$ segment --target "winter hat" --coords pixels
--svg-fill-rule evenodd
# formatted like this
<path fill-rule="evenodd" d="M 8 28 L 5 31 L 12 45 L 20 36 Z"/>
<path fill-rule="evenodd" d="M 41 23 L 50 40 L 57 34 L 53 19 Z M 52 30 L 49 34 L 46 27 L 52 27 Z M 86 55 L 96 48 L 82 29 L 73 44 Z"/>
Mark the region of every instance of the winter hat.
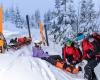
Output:
<path fill-rule="evenodd" d="M 36 41 L 35 39 L 34 44 L 36 47 L 41 46 L 42 42 L 43 41 L 37 40 Z"/>
<path fill-rule="evenodd" d="M 72 40 L 68 39 L 70 40 L 67 40 L 66 44 L 67 46 L 71 46 L 72 44 Z"/>
<path fill-rule="evenodd" d="M 79 33 L 76 38 L 77 41 L 81 40 L 85 38 L 85 35 L 83 33 Z"/>
<path fill-rule="evenodd" d="M 34 43 L 38 44 L 42 44 L 42 41 L 38 40 L 35 40 Z"/>

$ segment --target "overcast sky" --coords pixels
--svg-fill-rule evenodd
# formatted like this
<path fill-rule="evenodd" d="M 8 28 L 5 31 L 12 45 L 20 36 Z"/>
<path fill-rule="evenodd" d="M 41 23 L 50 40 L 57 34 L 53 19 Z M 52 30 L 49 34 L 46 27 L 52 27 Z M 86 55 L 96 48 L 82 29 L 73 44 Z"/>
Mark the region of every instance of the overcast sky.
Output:
<path fill-rule="evenodd" d="M 6 9 L 8 7 L 14 6 L 14 7 L 18 6 L 20 9 L 22 14 L 34 14 L 34 11 L 38 9 L 39 9 L 42 16 L 44 16 L 42 15 L 50 9 L 52 9 L 50 10 L 54 9 L 54 0 L 0 0 L 0 3 L 3 4 L 4 9 Z M 12 6 L 12 4 L 13 4 L 13 5 Z"/>
<path fill-rule="evenodd" d="M 56 0 L 0 0 L 0 3 L 3 4 L 4 9 L 6 9 L 8 7 L 15 6 L 13 7 L 18 6 L 20 9 L 22 14 L 34 14 L 34 11 L 38 9 L 40 10 L 41 14 L 41 16 L 44 16 L 42 15 L 50 9 L 52 9 L 50 10 L 54 9 L 54 4 L 55 6 L 54 1 Z M 95 2 L 95 9 L 98 10 L 100 6 L 100 0 L 94 0 Z M 79 3 L 80 0 L 74 0 L 76 7 L 78 7 Z M 12 4 L 13 4 L 13 5 L 12 6 Z"/>

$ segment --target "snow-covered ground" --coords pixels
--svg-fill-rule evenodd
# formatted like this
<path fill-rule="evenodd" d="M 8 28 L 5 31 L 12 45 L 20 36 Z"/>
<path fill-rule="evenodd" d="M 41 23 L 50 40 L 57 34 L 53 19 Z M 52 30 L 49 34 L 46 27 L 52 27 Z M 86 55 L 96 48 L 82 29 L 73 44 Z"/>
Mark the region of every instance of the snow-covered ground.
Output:
<path fill-rule="evenodd" d="M 16 51 L 9 50 L 8 52 L 5 52 L 5 54 L 1 54 L 0 57 L 0 80 L 84 80 L 82 75 L 83 75 L 81 71 L 80 73 L 76 75 L 67 73 L 57 68 L 45 61 L 38 58 L 33 58 L 32 55 L 32 46 L 34 44 L 32 44 L 28 46 L 26 46 Z M 26 29 L 22 30 L 16 29 L 17 28 L 12 29 L 14 28 L 9 28 L 9 26 L 15 27 L 14 26 L 14 25 L 8 23 L 4 23 L 4 34 L 7 40 L 9 41 L 10 38 L 22 36 L 25 35 L 23 36 L 27 35 L 27 31 Z M 61 55 L 61 46 L 59 45 L 53 44 L 55 43 L 50 42 L 50 46 L 48 47 L 43 47 L 44 50 L 49 52 L 50 55 L 54 55 L 58 54 Z M 39 30 L 37 29 L 31 29 L 33 41 L 36 39 L 41 39 L 40 36 Z M 99 79 L 100 80 L 100 65 L 98 66 L 96 67 L 98 68 L 95 68 L 96 73 Z M 25 30 L 26 32 L 24 35 Z"/>

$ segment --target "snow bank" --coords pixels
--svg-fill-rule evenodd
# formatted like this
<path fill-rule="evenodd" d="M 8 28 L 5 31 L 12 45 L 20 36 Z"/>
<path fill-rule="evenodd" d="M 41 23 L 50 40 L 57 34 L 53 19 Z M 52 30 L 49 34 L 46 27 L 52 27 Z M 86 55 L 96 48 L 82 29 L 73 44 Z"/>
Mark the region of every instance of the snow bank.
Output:
<path fill-rule="evenodd" d="M 38 58 L 34 58 L 30 56 L 26 55 L 29 54 L 30 54 L 30 53 L 27 47 L 25 47 L 20 50 L 13 52 L 14 51 L 10 51 L 5 54 L 0 55 L 0 80 L 9 80 L 7 79 L 12 80 L 83 80 L 82 78 L 76 79 L 78 78 L 73 78 L 69 75 L 67 74 L 63 71 L 59 69 L 58 69 L 52 65 L 45 61 Z"/>
<path fill-rule="evenodd" d="M 10 55 L 9 56 L 9 57 L 2 55 L 1 57 L 0 55 L 0 60 L 3 61 L 2 67 L 0 67 L 0 79 L 3 80 L 9 80 L 7 79 L 12 80 L 47 80 L 42 75 L 41 68 L 43 68 L 38 66 L 38 62 L 36 63 L 37 60 L 35 58 L 34 61 L 31 62 L 31 57 L 17 57 L 13 55 L 14 56 Z M 4 67 L 3 65 L 6 64 L 8 65 Z M 13 61 L 13 57 L 15 57 L 14 59 Z M 1 58 L 2 57 L 4 58 Z"/>

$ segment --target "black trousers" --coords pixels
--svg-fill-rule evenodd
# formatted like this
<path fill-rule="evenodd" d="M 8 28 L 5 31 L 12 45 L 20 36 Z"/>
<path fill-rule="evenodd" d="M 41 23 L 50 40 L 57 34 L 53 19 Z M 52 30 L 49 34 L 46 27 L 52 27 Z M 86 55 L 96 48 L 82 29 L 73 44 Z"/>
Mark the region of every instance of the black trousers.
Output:
<path fill-rule="evenodd" d="M 97 80 L 96 75 L 94 71 L 94 68 L 99 64 L 100 60 L 100 59 L 96 60 L 90 60 L 87 65 L 86 65 L 84 69 L 85 71 L 84 77 L 89 80 Z"/>
<path fill-rule="evenodd" d="M 59 55 L 52 55 L 47 58 L 47 57 L 40 58 L 44 60 L 45 60 L 53 65 L 55 65 L 57 61 L 57 60 L 62 61 L 61 56 Z"/>

